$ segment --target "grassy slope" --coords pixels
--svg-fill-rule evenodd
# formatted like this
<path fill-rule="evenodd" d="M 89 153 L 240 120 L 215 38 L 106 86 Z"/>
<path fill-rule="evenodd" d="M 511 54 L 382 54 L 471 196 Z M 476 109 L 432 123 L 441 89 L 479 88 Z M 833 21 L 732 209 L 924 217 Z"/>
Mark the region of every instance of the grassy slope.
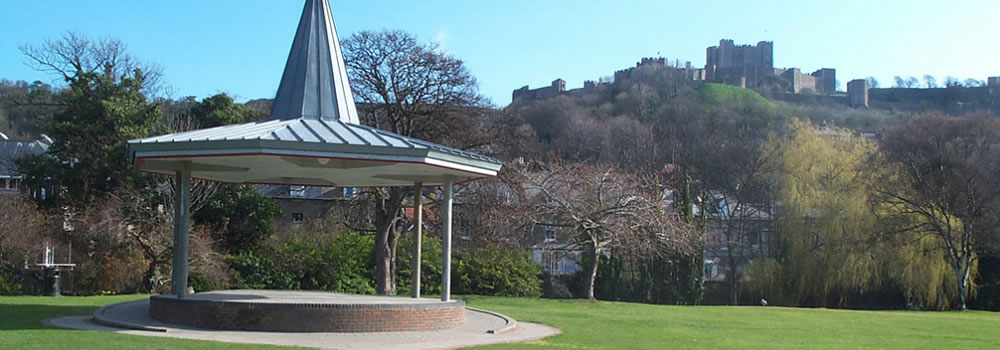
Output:
<path fill-rule="evenodd" d="M 975 311 L 957 312 L 853 311 L 847 310 L 709 306 L 688 307 L 609 302 L 566 301 L 468 296 L 468 305 L 504 313 L 516 319 L 553 325 L 563 330 L 561 335 L 526 344 L 481 347 L 485 349 L 532 348 L 575 349 L 593 349 L 616 348 L 625 349 L 728 348 L 773 349 L 834 348 L 981 349 L 1000 348 L 1000 313 Z"/>
<path fill-rule="evenodd" d="M 50 328 L 41 324 L 41 320 L 53 317 L 71 315 L 90 315 L 98 306 L 124 301 L 146 298 L 146 295 L 130 295 L 126 296 L 72 297 L 49 298 L 43 297 L 0 297 L 0 349 L 191 349 L 288 349 L 283 347 L 242 345 L 215 342 L 186 340 L 156 337 L 136 336 L 104 332 L 82 331 Z"/>
<path fill-rule="evenodd" d="M 766 99 L 756 92 L 752 90 L 729 85 L 711 83 L 707 83 L 698 86 L 696 90 L 700 98 L 707 103 L 731 105 L 743 109 L 758 109 L 773 112 L 775 108 L 774 104 Z"/>
<path fill-rule="evenodd" d="M 625 303 L 464 296 L 469 305 L 505 313 L 519 320 L 544 323 L 560 328 L 564 334 L 535 342 L 484 347 L 488 349 L 529 348 L 580 349 L 745 348 L 919 348 L 934 349 L 949 348 L 990 349 L 1000 347 L 1000 313 L 972 311 L 960 312 L 912 312 L 894 311 L 874 312 L 819 309 L 799 309 L 768 307 L 663 306 Z M 0 349 L 215 349 L 274 348 L 211 342 L 56 329 L 39 324 L 42 319 L 63 315 L 87 315 L 100 305 L 146 297 L 133 296 L 48 298 L 40 297 L 0 297 Z"/>

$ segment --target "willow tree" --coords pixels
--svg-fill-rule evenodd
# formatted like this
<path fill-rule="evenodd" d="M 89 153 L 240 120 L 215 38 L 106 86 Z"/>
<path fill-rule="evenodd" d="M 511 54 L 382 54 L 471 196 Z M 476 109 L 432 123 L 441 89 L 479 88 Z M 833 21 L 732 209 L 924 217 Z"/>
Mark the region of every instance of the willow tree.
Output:
<path fill-rule="evenodd" d="M 804 122 L 791 121 L 787 137 L 770 139 L 768 152 L 777 153 L 778 196 L 782 206 L 779 224 L 784 255 L 780 272 L 796 305 L 846 306 L 849 296 L 889 286 L 901 286 L 908 297 L 925 305 L 938 306 L 939 290 L 945 290 L 946 263 L 941 251 L 927 248 L 937 244 L 933 237 L 917 234 L 909 229 L 921 224 L 907 217 L 896 215 L 902 209 L 875 194 L 873 187 L 877 180 L 890 181 L 897 176 L 897 169 L 887 163 L 874 142 L 854 136 L 849 130 L 825 127 L 819 130 Z"/>

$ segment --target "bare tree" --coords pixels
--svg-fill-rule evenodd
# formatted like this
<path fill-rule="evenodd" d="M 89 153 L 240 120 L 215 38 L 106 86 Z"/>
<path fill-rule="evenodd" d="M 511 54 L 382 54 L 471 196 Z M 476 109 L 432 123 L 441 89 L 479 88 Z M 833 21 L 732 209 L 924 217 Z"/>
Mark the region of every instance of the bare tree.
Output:
<path fill-rule="evenodd" d="M 965 87 L 971 88 L 975 87 L 979 87 L 986 86 L 986 84 L 984 81 L 975 79 L 973 78 L 969 78 L 964 81 Z"/>
<path fill-rule="evenodd" d="M 485 145 L 490 140 L 481 134 L 481 117 L 486 113 L 481 107 L 484 101 L 477 91 L 476 81 L 462 61 L 446 53 L 435 44 L 422 45 L 410 34 L 400 31 L 383 30 L 378 32 L 364 31 L 354 34 L 343 42 L 345 59 L 356 97 L 369 107 L 362 110 L 362 122 L 404 136 L 420 138 L 464 149 Z M 364 194 L 358 197 L 371 215 L 376 239 L 376 291 L 381 294 L 395 295 L 396 244 L 401 232 L 403 217 L 403 201 L 407 195 L 407 189 L 395 187 L 366 189 Z"/>
<path fill-rule="evenodd" d="M 879 83 L 877 79 L 873 77 L 867 77 L 866 79 L 867 85 L 869 89 L 875 89 L 880 87 Z"/>
<path fill-rule="evenodd" d="M 29 200 L 18 194 L 5 194 L 0 196 L 0 237 L 0 274 L 15 276 L 24 270 L 22 265 L 28 263 L 31 257 L 42 252 L 42 245 L 46 237 L 42 217 L 33 204 Z"/>
<path fill-rule="evenodd" d="M 946 77 L 944 85 L 948 88 L 961 87 L 962 85 L 962 81 L 957 78 L 953 76 L 949 76 L 947 77 Z"/>
<path fill-rule="evenodd" d="M 701 237 L 674 213 L 668 200 L 663 197 L 663 189 L 653 182 L 638 176 L 620 173 L 611 168 L 584 163 L 549 163 L 522 167 L 519 172 L 525 191 L 537 193 L 523 209 L 523 213 L 535 224 L 561 227 L 574 233 L 573 244 L 593 258 L 587 268 L 586 294 L 589 299 L 594 299 L 594 283 L 596 279 L 600 257 L 604 252 L 639 257 L 661 256 L 671 253 L 693 254 Z"/>
<path fill-rule="evenodd" d="M 1000 174 L 1000 124 L 990 115 L 956 118 L 940 115 L 932 115 L 902 125 L 889 132 L 886 139 L 886 145 L 890 158 L 903 166 L 906 176 L 895 181 L 881 181 L 879 191 L 889 203 L 896 205 L 904 214 L 916 216 L 921 224 L 915 230 L 938 237 L 954 271 L 958 298 L 955 303 L 959 309 L 965 309 L 971 279 L 977 259 L 1000 226 Z"/>
<path fill-rule="evenodd" d="M 895 76 L 894 79 L 895 85 L 892 87 L 897 88 L 917 88 L 919 85 L 919 80 L 915 77 L 912 76 L 908 77 Z"/>
<path fill-rule="evenodd" d="M 79 74 L 94 73 L 110 73 L 114 78 L 131 77 L 140 71 L 144 79 L 143 92 L 148 95 L 155 95 L 163 90 L 162 82 L 163 70 L 159 65 L 139 60 L 127 53 L 127 45 L 120 40 L 108 38 L 97 40 L 93 40 L 79 33 L 68 32 L 59 39 L 46 39 L 39 45 L 24 44 L 19 47 L 22 53 L 29 58 L 29 64 L 36 70 L 61 76 L 64 80 L 69 81 Z"/>
<path fill-rule="evenodd" d="M 935 78 L 932 76 L 928 74 L 929 75 L 924 75 L 923 79 L 927 88 L 937 88 L 939 87 Z"/>

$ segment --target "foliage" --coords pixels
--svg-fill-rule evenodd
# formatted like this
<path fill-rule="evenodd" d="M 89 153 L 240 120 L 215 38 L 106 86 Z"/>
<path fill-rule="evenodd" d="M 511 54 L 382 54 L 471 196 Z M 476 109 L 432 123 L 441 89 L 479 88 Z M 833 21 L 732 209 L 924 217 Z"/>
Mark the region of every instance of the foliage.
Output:
<path fill-rule="evenodd" d="M 984 310 L 1000 311 L 1000 257 L 992 256 L 987 256 L 980 259 L 979 266 L 979 274 L 976 283 L 978 289 L 974 298 L 970 300 L 969 307 L 973 309 Z"/>
<path fill-rule="evenodd" d="M 59 102 L 61 93 L 49 85 L 40 81 L 29 83 L 25 81 L 12 81 L 0 79 L 0 131 L 12 139 L 31 139 L 47 132 L 51 126 L 52 116 L 60 109 Z"/>
<path fill-rule="evenodd" d="M 373 277 L 373 241 L 370 236 L 353 233 L 343 233 L 331 243 L 325 245 L 298 239 L 271 242 L 256 253 L 243 254 L 237 257 L 253 257 L 238 266 L 234 264 L 234 269 L 239 273 L 238 277 L 246 281 L 244 270 L 246 265 L 259 266 L 262 276 L 253 275 L 252 280 L 258 282 L 248 286 L 265 285 L 270 289 L 291 289 L 324 290 L 337 292 L 361 294 L 374 294 Z"/>
<path fill-rule="evenodd" d="M 54 114 L 50 134 L 54 141 L 45 156 L 26 157 L 18 161 L 18 166 L 25 175 L 25 184 L 34 189 L 57 183 L 63 190 L 49 200 L 47 204 L 69 205 L 76 207 L 94 202 L 100 196 L 114 191 L 121 186 L 135 186 L 145 181 L 127 162 L 125 148 L 127 140 L 153 135 L 157 130 L 162 113 L 155 104 L 148 102 L 144 92 L 150 85 L 151 72 L 130 65 L 128 60 L 116 61 L 127 57 L 121 44 L 105 43 L 93 46 L 86 38 L 70 35 L 55 45 L 47 41 L 47 47 L 34 50 L 30 47 L 21 48 L 28 56 L 41 65 L 67 67 L 57 71 L 62 74 L 69 86 L 62 94 L 63 109 Z M 62 52 L 59 45 L 80 47 L 78 51 Z"/>
<path fill-rule="evenodd" d="M 483 136 L 481 126 L 484 116 L 483 99 L 478 93 L 476 81 L 462 61 L 449 54 L 435 43 L 420 45 L 414 36 L 403 31 L 383 30 L 379 31 L 362 31 L 352 35 L 342 42 L 344 58 L 356 97 L 368 106 L 360 117 L 364 124 L 405 136 L 418 138 L 462 149 L 467 149 L 487 144 L 487 138 Z M 398 225 L 404 218 L 401 211 L 406 195 L 405 190 L 400 188 L 372 188 L 357 198 L 357 205 L 371 209 L 368 222 L 374 223 L 377 291 L 381 294 L 395 295 L 397 267 L 396 247 L 401 233 Z"/>
<path fill-rule="evenodd" d="M 262 289 L 296 289 L 300 286 L 291 273 L 280 270 L 272 259 L 266 256 L 258 255 L 252 252 L 247 252 L 241 254 L 229 257 L 228 260 L 236 275 L 235 277 L 239 288 Z"/>
<path fill-rule="evenodd" d="M 751 271 L 758 292 L 793 305 L 818 306 L 848 306 L 851 296 L 899 287 L 914 308 L 940 308 L 947 305 L 948 283 L 943 274 L 947 266 L 941 251 L 934 248 L 939 241 L 925 235 L 914 234 L 906 229 L 914 225 L 913 220 L 892 220 L 899 208 L 879 199 L 872 187 L 879 181 L 890 181 L 897 169 L 886 162 L 874 142 L 854 136 L 847 130 L 827 127 L 819 129 L 801 121 L 791 121 L 787 138 L 773 138 L 768 145 L 769 151 L 778 155 L 776 167 L 782 213 L 779 223 L 781 257 L 779 267 L 765 260 L 757 261 Z"/>
<path fill-rule="evenodd" d="M 234 254 L 251 251 L 272 233 L 272 221 L 282 215 L 281 209 L 272 199 L 262 196 L 252 185 L 226 185 L 221 187 L 193 217 L 194 222 L 198 225 L 204 225 L 215 228 L 220 250 Z"/>
<path fill-rule="evenodd" d="M 497 245 L 487 245 L 473 250 L 458 257 L 454 265 L 456 288 L 456 292 L 483 295 L 510 296 L 526 296 L 537 297 L 542 295 L 541 266 L 534 262 L 528 254 L 507 246 Z"/>
<path fill-rule="evenodd" d="M 918 223 L 910 229 L 916 233 L 934 236 L 937 240 L 933 247 L 943 251 L 953 273 L 951 277 L 957 291 L 953 299 L 957 309 L 964 309 L 968 298 L 975 287 L 972 283 L 980 254 L 999 251 L 996 238 L 1000 237 L 1000 171 L 1000 124 L 993 115 L 979 115 L 960 118 L 932 114 L 895 128 L 888 133 L 884 144 L 890 159 L 899 163 L 903 170 L 897 181 L 879 180 L 878 192 L 887 202 L 900 208 L 902 219 Z"/>
<path fill-rule="evenodd" d="M 421 242 L 421 282 L 420 286 L 421 294 L 440 294 L 441 290 L 441 275 L 442 255 L 441 238 L 430 236 L 425 232 Z M 414 243 L 413 234 L 401 237 L 398 247 L 398 256 L 399 262 L 397 280 L 396 278 L 397 290 L 400 294 L 409 294 L 412 290 L 412 269 L 413 249 Z"/>
<path fill-rule="evenodd" d="M 262 111 L 251 108 L 241 104 L 234 103 L 233 99 L 225 93 L 221 93 L 205 98 L 199 103 L 194 103 L 187 112 L 194 121 L 198 124 L 199 128 L 206 128 L 224 125 L 244 123 L 262 119 L 264 115 Z"/>
<path fill-rule="evenodd" d="M 20 294 L 25 261 L 40 254 L 43 248 L 44 236 L 43 218 L 31 201 L 23 196 L 14 194 L 0 195 L 0 295 Z"/>
<path fill-rule="evenodd" d="M 203 292 L 226 289 L 228 286 L 220 283 L 207 276 L 204 274 L 196 272 L 191 272 L 188 277 L 188 286 L 194 289 L 197 293 Z"/>
<path fill-rule="evenodd" d="M 364 294 L 372 294 L 376 292 L 373 277 L 375 273 L 374 268 L 375 244 L 372 236 L 358 233 L 346 233 L 338 239 L 324 254 L 324 259 L 328 264 L 326 268 L 333 272 L 333 278 L 323 289 L 340 292 Z"/>
<path fill-rule="evenodd" d="M 702 254 L 686 255 L 682 253 L 669 256 L 655 257 L 628 260 L 616 255 L 610 258 L 602 256 L 595 288 L 600 299 L 649 303 L 655 304 L 694 305 L 701 302 L 703 292 L 702 273 Z M 579 282 L 586 279 L 583 271 L 576 273 L 574 288 L 582 289 L 586 283 Z M 589 256 L 584 259 L 585 262 L 591 260 Z"/>
<path fill-rule="evenodd" d="M 14 274 L 10 273 L 5 269 L 0 269 L 0 295 L 21 295 L 21 284 L 15 281 Z"/>
<path fill-rule="evenodd" d="M 519 196 L 525 199 L 520 208 L 523 222 L 561 228 L 570 233 L 572 246 L 588 255 L 597 256 L 608 250 L 626 257 L 631 261 L 670 254 L 690 255 L 699 247 L 700 237 L 670 209 L 661 188 L 647 178 L 638 175 L 618 172 L 615 168 L 583 163 L 567 164 L 554 162 L 546 164 L 534 164 L 520 168 L 516 175 L 521 183 L 518 190 L 524 193 Z M 588 298 L 595 299 L 594 284 L 599 266 L 599 260 L 593 258 L 586 267 L 589 277 L 586 289 Z"/>

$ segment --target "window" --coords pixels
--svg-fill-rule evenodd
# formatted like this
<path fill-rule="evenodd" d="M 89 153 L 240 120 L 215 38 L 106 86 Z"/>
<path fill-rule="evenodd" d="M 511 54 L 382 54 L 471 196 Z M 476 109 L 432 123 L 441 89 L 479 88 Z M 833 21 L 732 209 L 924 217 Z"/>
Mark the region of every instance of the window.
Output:
<path fill-rule="evenodd" d="M 293 186 L 289 186 L 289 197 L 298 198 L 305 198 L 306 196 L 306 190 L 305 186 L 291 185 Z"/>
<path fill-rule="evenodd" d="M 291 216 L 291 222 L 294 223 L 300 223 L 304 221 L 304 214 L 302 213 L 292 213 Z"/>
<path fill-rule="evenodd" d="M 544 241 L 547 242 L 552 242 L 556 241 L 556 231 L 554 226 L 548 225 L 544 225 L 543 227 L 545 231 L 546 237 Z"/>
<path fill-rule="evenodd" d="M 349 187 L 345 187 L 347 188 L 343 188 L 343 196 L 346 198 L 350 198 L 354 196 L 356 192 L 355 188 Z"/>

